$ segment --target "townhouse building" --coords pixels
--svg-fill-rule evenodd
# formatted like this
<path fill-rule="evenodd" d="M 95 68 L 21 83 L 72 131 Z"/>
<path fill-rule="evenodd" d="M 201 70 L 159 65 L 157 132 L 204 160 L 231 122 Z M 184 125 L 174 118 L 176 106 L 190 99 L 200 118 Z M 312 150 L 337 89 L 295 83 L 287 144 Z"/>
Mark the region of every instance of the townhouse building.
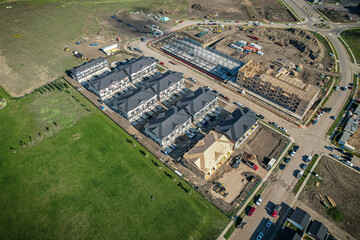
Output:
<path fill-rule="evenodd" d="M 234 141 L 235 145 L 235 148 L 237 148 L 255 131 L 258 126 L 258 120 L 255 115 L 251 111 L 247 111 L 237 108 L 222 121 L 217 127 L 217 131 L 221 132 Z"/>
<path fill-rule="evenodd" d="M 190 129 L 192 125 L 191 116 L 186 113 L 184 109 L 179 108 L 174 106 L 161 113 L 154 119 L 148 123 L 144 127 L 144 133 L 152 139 L 162 147 L 165 148 L 171 146 L 175 142 L 176 138 L 183 134 Z"/>
<path fill-rule="evenodd" d="M 157 99 L 157 95 L 149 88 L 141 87 L 136 89 L 132 90 L 110 102 L 109 105 L 113 110 L 119 113 L 131 122 L 139 118 L 145 112 L 152 110 L 158 103 Z"/>
<path fill-rule="evenodd" d="M 190 115 L 191 115 L 193 123 L 196 123 L 202 120 L 203 120 L 206 115 L 207 114 L 215 109 L 218 105 L 218 96 L 209 90 L 204 88 L 199 88 L 194 92 L 189 93 L 186 97 L 178 102 L 178 106 L 182 108 Z"/>
<path fill-rule="evenodd" d="M 99 75 L 108 70 L 110 70 L 108 67 L 108 63 L 106 59 L 105 59 L 101 57 L 98 58 L 93 60 L 82 65 L 78 67 L 74 67 L 74 68 L 70 70 L 70 76 L 74 79 L 81 83 L 88 80 L 94 76 Z"/>
<path fill-rule="evenodd" d="M 125 64 L 119 66 L 118 68 L 122 70 L 128 75 L 131 82 L 134 83 L 141 81 L 144 77 L 148 76 L 156 72 L 157 70 L 155 61 L 151 58 L 142 56 L 143 57 L 141 57 L 137 59 L 132 59 L 126 63 L 123 63 Z"/>
<path fill-rule="evenodd" d="M 114 69 L 113 71 L 107 74 L 103 75 L 101 75 L 97 78 L 90 79 L 88 82 L 89 90 L 93 92 L 98 96 L 99 96 L 101 100 L 105 100 L 110 98 L 114 96 L 115 93 L 122 91 L 129 87 L 131 83 L 128 76 L 122 70 L 118 69 Z"/>
<path fill-rule="evenodd" d="M 164 74 L 163 74 L 159 77 L 149 82 L 147 85 L 149 87 L 158 95 L 158 100 L 162 102 L 170 98 L 171 98 L 172 95 L 181 91 L 185 88 L 185 81 L 182 75 L 177 72 L 169 71 L 168 71 Z"/>

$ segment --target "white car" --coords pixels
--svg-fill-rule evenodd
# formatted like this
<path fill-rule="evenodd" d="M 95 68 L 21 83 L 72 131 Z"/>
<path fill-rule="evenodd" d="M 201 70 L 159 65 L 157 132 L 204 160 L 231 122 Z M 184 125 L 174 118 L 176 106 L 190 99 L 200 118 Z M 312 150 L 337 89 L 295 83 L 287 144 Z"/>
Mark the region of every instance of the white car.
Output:
<path fill-rule="evenodd" d="M 349 161 L 344 161 L 345 164 L 351 167 L 353 167 L 353 163 L 352 163 Z"/>
<path fill-rule="evenodd" d="M 335 86 L 334 90 L 337 91 L 339 90 L 339 87 L 337 86 Z"/>
<path fill-rule="evenodd" d="M 235 102 L 236 105 L 242 108 L 244 108 L 244 105 L 239 102 Z"/>
<path fill-rule="evenodd" d="M 294 151 L 293 150 L 290 154 L 291 157 L 294 157 L 296 152 Z"/>
<path fill-rule="evenodd" d="M 313 156 L 309 155 L 306 160 L 306 162 L 310 162 L 312 158 L 312 157 Z"/>
<path fill-rule="evenodd" d="M 192 77 L 191 77 L 188 79 L 194 82 L 196 82 L 196 79 Z"/>
<path fill-rule="evenodd" d="M 286 133 L 287 133 L 287 129 L 283 127 L 280 127 L 279 129 L 285 132 Z"/>
<path fill-rule="evenodd" d="M 255 203 L 256 205 L 260 205 L 263 199 L 262 200 L 261 195 Z"/>

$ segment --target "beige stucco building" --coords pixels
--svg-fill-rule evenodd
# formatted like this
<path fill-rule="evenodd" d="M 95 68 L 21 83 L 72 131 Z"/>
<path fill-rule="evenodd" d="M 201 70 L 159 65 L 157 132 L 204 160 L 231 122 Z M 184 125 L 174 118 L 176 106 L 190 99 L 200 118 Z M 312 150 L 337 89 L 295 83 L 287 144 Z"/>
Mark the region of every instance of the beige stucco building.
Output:
<path fill-rule="evenodd" d="M 234 143 L 224 135 L 215 131 L 211 131 L 191 149 L 186 153 L 184 154 L 184 158 L 190 163 L 192 164 L 202 172 L 204 173 L 205 179 L 209 179 L 223 163 L 227 162 L 226 161 L 233 152 Z"/>
<path fill-rule="evenodd" d="M 320 91 L 318 87 L 308 84 L 307 84 L 296 78 L 289 76 L 289 71 L 285 68 L 280 68 L 275 72 L 271 69 L 265 69 L 258 63 L 250 60 L 244 67 L 240 68 L 237 78 L 237 84 L 262 96 L 291 111 L 295 118 L 302 119 L 305 114 L 315 102 Z"/>

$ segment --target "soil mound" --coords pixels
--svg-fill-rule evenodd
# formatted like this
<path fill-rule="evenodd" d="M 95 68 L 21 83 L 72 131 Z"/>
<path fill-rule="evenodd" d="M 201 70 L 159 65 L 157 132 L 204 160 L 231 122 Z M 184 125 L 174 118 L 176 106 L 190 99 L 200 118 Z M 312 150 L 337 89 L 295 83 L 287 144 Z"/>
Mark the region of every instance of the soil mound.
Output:
<path fill-rule="evenodd" d="M 197 10 L 201 10 L 201 5 L 199 4 L 193 4 L 191 7 L 192 9 Z"/>
<path fill-rule="evenodd" d="M 260 37 L 264 37 L 274 42 L 279 42 L 283 43 L 285 47 L 289 47 L 293 46 L 300 51 L 300 56 L 306 61 L 318 62 L 322 62 L 325 56 L 325 50 L 322 44 L 310 33 L 302 30 L 296 29 L 290 28 L 292 29 L 282 29 L 262 28 L 254 30 L 254 34 Z"/>

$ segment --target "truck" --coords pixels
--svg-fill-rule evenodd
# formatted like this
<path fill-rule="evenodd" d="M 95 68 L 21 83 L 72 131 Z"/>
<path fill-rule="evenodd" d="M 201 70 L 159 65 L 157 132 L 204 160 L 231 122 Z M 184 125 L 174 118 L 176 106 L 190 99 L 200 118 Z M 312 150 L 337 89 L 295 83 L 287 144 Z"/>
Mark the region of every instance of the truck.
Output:
<path fill-rule="evenodd" d="M 259 169 L 258 168 L 258 166 L 254 163 L 248 160 L 244 159 L 243 160 L 244 164 L 245 164 L 251 168 L 255 170 Z"/>
<path fill-rule="evenodd" d="M 274 209 L 273 214 L 272 212 L 272 217 L 276 218 L 282 207 L 280 206 L 282 205 L 277 205 Z"/>
<path fill-rule="evenodd" d="M 259 38 L 251 35 L 246 35 L 249 37 L 257 41 L 259 40 Z"/>

